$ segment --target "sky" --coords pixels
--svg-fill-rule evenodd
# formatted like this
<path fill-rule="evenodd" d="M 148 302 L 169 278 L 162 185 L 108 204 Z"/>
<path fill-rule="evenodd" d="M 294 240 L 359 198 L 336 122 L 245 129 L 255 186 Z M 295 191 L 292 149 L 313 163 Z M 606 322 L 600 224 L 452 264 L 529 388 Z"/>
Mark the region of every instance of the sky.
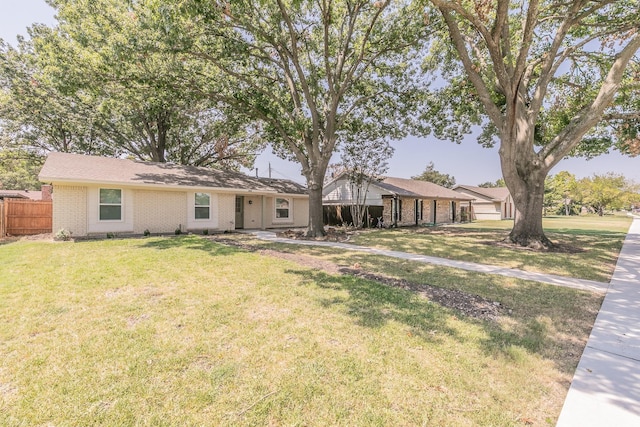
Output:
<path fill-rule="evenodd" d="M 453 176 L 458 184 L 476 185 L 501 178 L 500 164 L 497 148 L 487 149 L 476 143 L 474 135 L 470 135 L 460 144 L 429 138 L 410 137 L 400 141 L 393 141 L 394 155 L 390 161 L 387 175 L 396 177 L 407 178 L 418 175 L 424 171 L 429 162 L 433 162 L 436 170 Z M 56 25 L 55 11 L 42 0 L 0 0 L 0 37 L 12 45 L 16 45 L 16 34 L 27 36 L 27 28 L 34 23 L 41 23 L 51 26 Z M 630 158 L 613 152 L 593 159 L 573 158 L 563 159 L 550 173 L 555 174 L 561 171 L 567 171 L 581 178 L 612 172 L 621 174 L 640 184 L 640 158 Z M 277 158 L 268 149 L 255 160 L 259 176 L 268 176 L 270 165 L 272 178 L 285 178 L 304 183 L 300 165 Z M 254 170 L 247 173 L 255 174 Z M 339 160 L 335 155 L 333 159 Z"/>

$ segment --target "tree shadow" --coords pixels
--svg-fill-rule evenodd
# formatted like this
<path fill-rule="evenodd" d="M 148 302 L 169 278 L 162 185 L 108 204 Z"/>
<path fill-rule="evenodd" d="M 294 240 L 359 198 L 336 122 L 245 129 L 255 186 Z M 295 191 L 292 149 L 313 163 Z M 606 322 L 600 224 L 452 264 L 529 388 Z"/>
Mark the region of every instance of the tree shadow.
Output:
<path fill-rule="evenodd" d="M 212 256 L 222 256 L 233 255 L 244 251 L 243 250 L 230 246 L 221 244 L 199 236 L 190 236 L 165 237 L 160 239 L 155 239 L 149 240 L 140 245 L 140 247 L 161 250 L 166 250 L 176 248 L 181 248 L 202 251 L 207 253 Z"/>
<path fill-rule="evenodd" d="M 347 275 L 333 275 L 313 270 L 302 269 L 298 270 L 289 269 L 285 272 L 301 277 L 300 286 L 316 286 L 320 288 L 347 291 L 348 297 L 335 297 L 319 298 L 316 303 L 325 308 L 337 305 L 345 306 L 347 314 L 355 319 L 355 323 L 360 326 L 377 329 L 382 327 L 390 321 L 395 321 L 408 327 L 412 335 L 418 336 L 430 342 L 438 342 L 439 338 L 433 331 L 450 336 L 457 336 L 457 331 L 450 327 L 446 327 L 447 319 L 452 312 L 411 292 L 384 285 L 376 282 Z"/>
<path fill-rule="evenodd" d="M 336 276 L 312 270 L 288 270 L 287 272 L 301 276 L 303 284 L 345 291 L 349 292 L 349 297 L 335 297 L 317 300 L 320 305 L 327 307 L 338 304 L 347 307 L 347 314 L 355 318 L 356 324 L 376 329 L 391 321 L 395 321 L 411 328 L 411 333 L 431 342 L 438 342 L 432 331 L 443 333 L 462 342 L 466 341 L 457 331 L 447 326 L 447 319 L 454 315 L 458 320 L 482 327 L 486 337 L 478 341 L 481 350 L 488 355 L 518 362 L 523 353 L 530 353 L 551 361 L 558 370 L 565 373 L 573 373 L 585 344 L 579 337 L 587 338 L 598 310 L 584 314 L 584 307 L 587 303 L 586 299 L 595 298 L 591 294 L 529 282 L 522 282 L 521 286 L 501 289 L 502 285 L 496 283 L 497 293 L 487 295 L 484 283 L 472 283 L 478 280 L 477 275 L 470 276 L 468 272 L 455 270 L 453 279 L 462 283 L 454 289 L 491 298 L 501 302 L 503 309 L 503 317 L 507 322 L 483 320 L 468 316 L 455 308 L 447 308 L 411 291 L 348 275 Z M 374 271 L 375 258 L 364 256 L 348 258 L 359 263 L 365 271 Z M 578 339 L 568 342 L 563 329 L 570 327 L 561 323 L 571 317 L 571 333 L 578 335 Z M 427 280 L 417 278 L 424 275 L 409 274 L 406 279 L 427 284 Z M 556 299 L 567 302 L 571 307 L 559 309 L 553 309 L 557 304 Z M 481 275 L 480 282 L 496 280 L 490 276 Z M 511 307 L 517 307 L 516 313 L 511 313 Z M 581 310 L 582 314 L 578 315 L 575 310 Z"/>

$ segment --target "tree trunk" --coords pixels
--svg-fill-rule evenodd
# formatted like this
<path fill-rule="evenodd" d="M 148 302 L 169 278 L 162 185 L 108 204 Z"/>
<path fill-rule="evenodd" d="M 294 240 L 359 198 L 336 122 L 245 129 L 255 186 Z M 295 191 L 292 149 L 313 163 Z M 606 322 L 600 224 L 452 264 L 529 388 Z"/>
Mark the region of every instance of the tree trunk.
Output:
<path fill-rule="evenodd" d="M 309 222 L 306 237 L 321 237 L 325 235 L 323 220 L 322 188 L 322 184 L 316 184 L 308 183 L 309 199 Z"/>
<path fill-rule="evenodd" d="M 544 184 L 547 173 L 544 169 L 535 167 L 535 162 L 524 162 L 517 165 L 513 162 L 509 164 L 503 160 L 502 164 L 504 179 L 511 193 L 515 208 L 514 226 L 509 235 L 509 240 L 513 243 L 537 249 L 548 249 L 554 245 L 544 234 L 542 222 L 543 214 Z"/>

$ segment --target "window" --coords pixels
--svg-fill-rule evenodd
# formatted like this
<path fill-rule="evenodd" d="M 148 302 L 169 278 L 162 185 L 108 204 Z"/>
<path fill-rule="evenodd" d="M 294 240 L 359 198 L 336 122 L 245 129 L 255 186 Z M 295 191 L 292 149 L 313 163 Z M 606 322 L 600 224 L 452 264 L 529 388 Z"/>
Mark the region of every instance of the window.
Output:
<path fill-rule="evenodd" d="M 202 219 L 210 219 L 210 195 L 206 193 L 195 193 L 195 220 Z"/>
<path fill-rule="evenodd" d="M 275 198 L 275 218 L 281 220 L 290 218 L 290 200 L 283 198 Z"/>
<path fill-rule="evenodd" d="M 122 220 L 122 190 L 118 189 L 100 189 L 99 200 L 99 219 L 102 221 L 118 221 Z"/>

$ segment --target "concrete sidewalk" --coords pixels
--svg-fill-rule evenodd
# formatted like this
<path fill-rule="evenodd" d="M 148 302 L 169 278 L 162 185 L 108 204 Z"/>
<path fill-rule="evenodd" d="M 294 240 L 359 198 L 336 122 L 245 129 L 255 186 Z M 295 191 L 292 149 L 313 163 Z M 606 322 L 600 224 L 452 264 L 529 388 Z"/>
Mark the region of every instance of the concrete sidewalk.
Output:
<path fill-rule="evenodd" d="M 625 241 L 609 288 L 576 371 L 557 424 L 558 427 L 623 426 L 640 426 L 640 218 L 636 217 L 631 226 Z"/>
<path fill-rule="evenodd" d="M 259 239 L 274 242 L 310 246 L 316 246 L 337 248 L 345 250 L 361 252 L 430 264 L 478 272 L 505 276 L 583 290 L 605 294 L 610 284 L 600 282 L 534 272 L 530 272 L 502 267 L 455 260 L 382 249 L 359 246 L 347 243 L 309 240 L 301 240 L 278 237 L 274 231 L 248 231 Z"/>

